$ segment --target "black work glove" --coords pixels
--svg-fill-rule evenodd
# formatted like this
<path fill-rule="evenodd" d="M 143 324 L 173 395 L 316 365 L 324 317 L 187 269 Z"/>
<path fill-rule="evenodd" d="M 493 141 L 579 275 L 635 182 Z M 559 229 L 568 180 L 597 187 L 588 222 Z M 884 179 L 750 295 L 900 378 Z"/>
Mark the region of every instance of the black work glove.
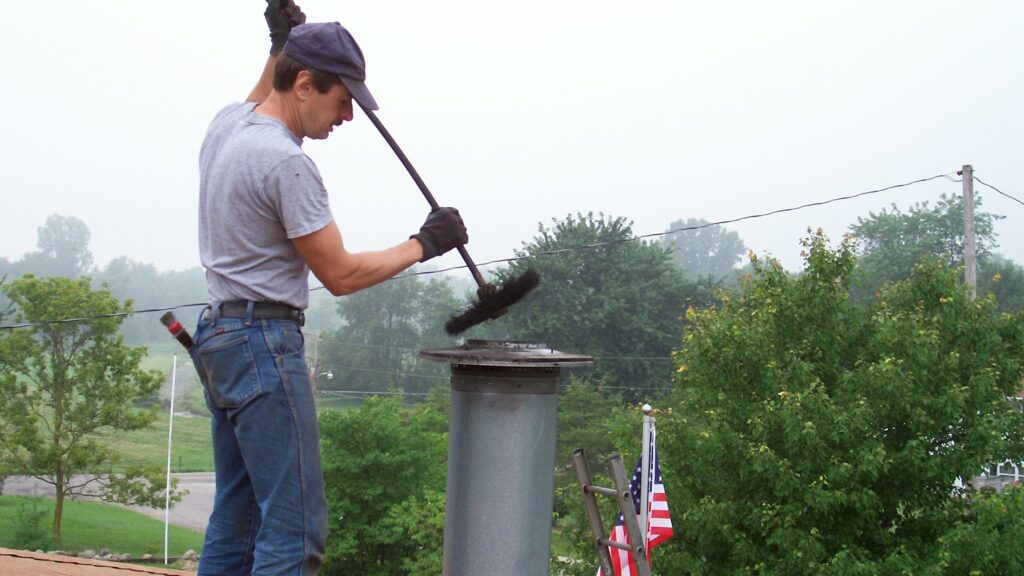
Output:
<path fill-rule="evenodd" d="M 409 237 L 419 240 L 423 247 L 423 257 L 420 262 L 439 256 L 458 246 L 468 243 L 468 235 L 465 226 L 457 209 L 449 207 L 443 207 L 434 210 L 430 213 L 418 233 Z"/>
<path fill-rule="evenodd" d="M 293 0 L 267 0 L 267 7 L 264 14 L 270 34 L 271 42 L 270 54 L 277 55 L 283 50 L 291 30 L 294 26 L 304 23 L 307 18 L 298 6 L 294 4 Z"/>

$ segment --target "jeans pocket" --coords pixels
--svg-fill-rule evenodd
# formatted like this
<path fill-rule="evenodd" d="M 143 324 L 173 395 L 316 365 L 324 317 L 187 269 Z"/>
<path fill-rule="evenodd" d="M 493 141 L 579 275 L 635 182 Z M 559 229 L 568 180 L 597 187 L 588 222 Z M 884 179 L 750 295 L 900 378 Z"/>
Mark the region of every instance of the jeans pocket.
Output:
<path fill-rule="evenodd" d="M 229 409 L 240 408 L 259 395 L 263 391 L 251 343 L 247 334 L 243 334 L 218 342 L 212 343 L 199 349 L 196 355 L 202 370 L 209 395 L 214 405 L 221 409 Z"/>

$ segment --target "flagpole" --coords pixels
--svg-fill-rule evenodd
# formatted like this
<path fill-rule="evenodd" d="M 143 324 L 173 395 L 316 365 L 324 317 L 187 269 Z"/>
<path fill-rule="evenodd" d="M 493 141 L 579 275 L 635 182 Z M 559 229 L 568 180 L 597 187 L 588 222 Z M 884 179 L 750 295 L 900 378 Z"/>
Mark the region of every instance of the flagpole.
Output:
<path fill-rule="evenodd" d="M 643 441 L 641 471 L 641 497 L 640 504 L 641 515 L 639 524 L 644 540 L 644 546 L 646 550 L 649 532 L 648 525 L 648 504 L 651 485 L 650 479 L 652 471 L 651 468 L 650 439 L 651 429 L 654 423 L 654 417 L 650 415 L 654 410 L 649 404 L 645 404 L 642 408 L 643 416 Z"/>
<path fill-rule="evenodd" d="M 174 402 L 176 383 L 177 354 L 174 354 L 173 358 L 170 396 L 168 438 L 167 469 L 166 475 L 165 498 L 165 516 L 164 539 L 164 565 L 168 564 L 169 511 L 170 507 L 171 472 Z"/>

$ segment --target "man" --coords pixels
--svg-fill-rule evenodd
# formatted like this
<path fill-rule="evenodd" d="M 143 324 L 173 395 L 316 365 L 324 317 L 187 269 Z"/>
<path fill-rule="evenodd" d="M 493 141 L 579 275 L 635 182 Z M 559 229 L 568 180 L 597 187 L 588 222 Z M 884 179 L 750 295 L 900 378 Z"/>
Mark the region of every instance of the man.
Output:
<path fill-rule="evenodd" d="M 199 567 L 200 574 L 315 574 L 323 560 L 327 523 L 314 400 L 305 360 L 301 327 L 308 300 L 308 274 L 310 269 L 333 295 L 348 294 L 384 281 L 418 261 L 424 261 L 467 242 L 466 230 L 456 209 L 444 208 L 432 212 L 418 233 L 398 245 L 377 252 L 353 253 L 346 251 L 317 168 L 300 147 L 304 138 L 324 139 L 353 116 L 353 99 L 370 109 L 378 108 L 366 85 L 363 55 L 352 36 L 338 23 L 304 24 L 305 16 L 290 0 L 268 0 L 266 16 L 272 39 L 271 57 L 246 103 L 226 106 L 211 123 L 201 150 L 199 225 L 201 260 L 207 272 L 209 303 L 197 327 L 192 355 L 204 386 L 211 415 L 217 490 Z"/>

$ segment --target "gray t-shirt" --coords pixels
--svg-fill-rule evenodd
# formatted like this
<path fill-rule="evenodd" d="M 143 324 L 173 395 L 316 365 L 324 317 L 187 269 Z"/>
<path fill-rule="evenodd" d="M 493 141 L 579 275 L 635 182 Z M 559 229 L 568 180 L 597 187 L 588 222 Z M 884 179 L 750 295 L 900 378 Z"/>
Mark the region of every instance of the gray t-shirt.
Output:
<path fill-rule="evenodd" d="M 328 197 L 317 168 L 301 148 L 302 141 L 277 120 L 254 113 L 255 103 L 231 104 L 219 112 L 210 125 L 200 153 L 199 239 L 201 263 L 206 269 L 209 300 L 211 304 L 231 300 L 276 301 L 304 310 L 308 304 L 308 268 L 290 240 L 318 231 L 333 221 Z"/>

